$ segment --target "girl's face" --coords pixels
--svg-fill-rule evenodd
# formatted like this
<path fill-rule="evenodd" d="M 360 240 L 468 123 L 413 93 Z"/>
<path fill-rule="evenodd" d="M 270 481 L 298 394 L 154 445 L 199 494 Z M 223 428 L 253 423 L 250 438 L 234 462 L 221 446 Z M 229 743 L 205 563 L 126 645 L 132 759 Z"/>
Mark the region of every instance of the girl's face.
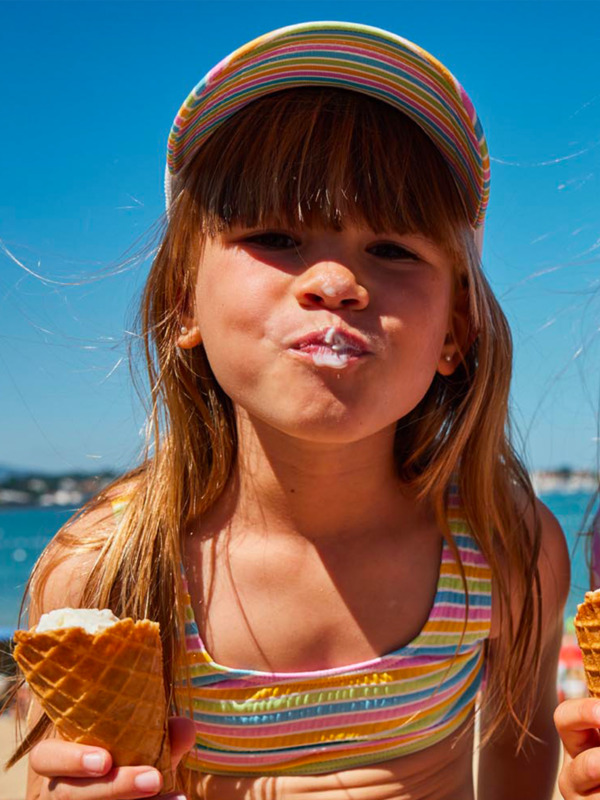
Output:
<path fill-rule="evenodd" d="M 236 228 L 207 241 L 197 275 L 194 316 L 183 324 L 197 326 L 215 377 L 241 413 L 286 434 L 309 441 L 336 443 L 356 441 L 393 426 L 414 408 L 425 395 L 437 371 L 451 375 L 458 362 L 457 348 L 450 332 L 459 315 L 453 305 L 453 274 L 448 256 L 431 241 L 418 235 L 378 234 L 367 228 L 347 227 L 341 231 L 314 229 Z"/>

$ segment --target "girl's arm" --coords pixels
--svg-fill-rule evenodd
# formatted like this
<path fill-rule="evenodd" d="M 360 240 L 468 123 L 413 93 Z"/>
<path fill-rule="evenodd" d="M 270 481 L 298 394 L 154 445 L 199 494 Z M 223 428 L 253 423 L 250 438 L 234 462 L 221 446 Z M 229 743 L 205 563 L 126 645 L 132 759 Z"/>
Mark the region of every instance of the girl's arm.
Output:
<path fill-rule="evenodd" d="M 53 797 L 62 800 L 125 800 L 153 796 L 161 789 L 162 777 L 158 770 L 150 766 L 112 768 L 111 753 L 101 748 L 67 742 L 55 736 L 51 727 L 49 736 L 33 747 L 30 754 L 26 800 L 48 800 Z M 96 553 L 83 550 L 75 553 L 55 547 L 45 556 L 52 559 L 52 567 L 42 592 L 33 591 L 29 623 L 30 627 L 36 624 L 43 613 L 62 607 L 79 607 L 84 585 L 96 558 Z M 188 719 L 174 718 L 169 723 L 173 767 L 177 765 L 182 757 L 193 746 L 194 732 L 192 723 Z M 106 509 L 98 509 L 73 523 L 71 531 L 76 534 L 80 532 L 83 541 L 91 526 L 97 534 L 101 525 L 114 524 Z M 32 702 L 28 716 L 30 723 L 35 723 L 42 713 L 38 703 Z M 145 776 L 146 788 L 141 788 L 138 782 L 141 776 Z"/>
<path fill-rule="evenodd" d="M 511 722 L 481 750 L 479 763 L 478 796 L 482 800 L 551 800 L 554 793 L 560 749 L 560 743 L 554 727 L 553 716 L 557 703 L 556 685 L 558 660 L 561 645 L 564 608 L 569 588 L 570 577 L 568 551 L 560 525 L 548 509 L 538 501 L 537 508 L 542 530 L 541 550 L 539 563 L 542 597 L 542 648 L 540 673 L 534 683 L 530 675 L 523 675 L 523 681 L 530 684 L 530 691 L 534 693 L 536 710 L 524 748 L 517 754 L 518 729 Z M 496 639 L 491 639 L 489 650 L 489 669 L 494 670 L 498 647 Z M 482 736 L 490 724 L 491 707 L 486 710 L 484 703 L 481 720 Z"/>

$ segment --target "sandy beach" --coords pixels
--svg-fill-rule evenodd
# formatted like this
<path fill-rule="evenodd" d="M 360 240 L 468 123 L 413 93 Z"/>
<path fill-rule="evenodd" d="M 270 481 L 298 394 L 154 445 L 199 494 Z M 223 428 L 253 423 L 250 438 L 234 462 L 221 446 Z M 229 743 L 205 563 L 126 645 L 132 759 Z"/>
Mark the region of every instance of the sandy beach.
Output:
<path fill-rule="evenodd" d="M 23 758 L 17 765 L 7 772 L 0 771 L 0 800 L 24 800 L 26 784 L 27 759 Z M 14 717 L 10 714 L 0 715 L 0 764 L 3 765 L 13 751 L 16 741 L 16 731 Z"/>

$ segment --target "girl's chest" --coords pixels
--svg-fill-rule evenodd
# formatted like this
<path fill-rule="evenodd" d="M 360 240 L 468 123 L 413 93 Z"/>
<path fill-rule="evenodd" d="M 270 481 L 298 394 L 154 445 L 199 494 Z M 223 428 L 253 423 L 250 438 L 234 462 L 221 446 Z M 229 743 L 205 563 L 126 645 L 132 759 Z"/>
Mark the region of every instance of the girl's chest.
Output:
<path fill-rule="evenodd" d="M 235 777 L 204 773 L 193 773 L 197 800 L 324 800 L 428 800 L 473 800 L 473 729 L 469 720 L 455 735 L 421 751 L 378 764 L 319 775 Z"/>
<path fill-rule="evenodd" d="M 230 667 L 275 672 L 298 672 L 329 669 L 366 661 L 393 651 L 414 640 L 428 620 L 436 596 L 443 540 L 437 531 L 428 530 L 419 537 L 368 537 L 316 546 L 304 541 L 292 541 L 271 537 L 249 535 L 234 543 L 223 540 L 199 541 L 189 540 L 184 558 L 192 606 L 202 641 L 214 662 Z"/>

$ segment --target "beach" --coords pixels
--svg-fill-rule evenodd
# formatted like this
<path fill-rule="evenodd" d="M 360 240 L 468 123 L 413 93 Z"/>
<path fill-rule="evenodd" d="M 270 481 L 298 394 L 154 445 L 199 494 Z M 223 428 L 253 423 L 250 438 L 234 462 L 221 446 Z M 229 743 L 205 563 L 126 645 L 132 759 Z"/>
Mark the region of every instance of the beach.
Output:
<path fill-rule="evenodd" d="M 27 761 L 25 757 L 10 770 L 0 772 L 0 800 L 24 800 L 25 796 L 27 765 Z M 0 764 L 4 765 L 16 745 L 16 728 L 13 714 L 6 713 L 0 717 Z"/>

